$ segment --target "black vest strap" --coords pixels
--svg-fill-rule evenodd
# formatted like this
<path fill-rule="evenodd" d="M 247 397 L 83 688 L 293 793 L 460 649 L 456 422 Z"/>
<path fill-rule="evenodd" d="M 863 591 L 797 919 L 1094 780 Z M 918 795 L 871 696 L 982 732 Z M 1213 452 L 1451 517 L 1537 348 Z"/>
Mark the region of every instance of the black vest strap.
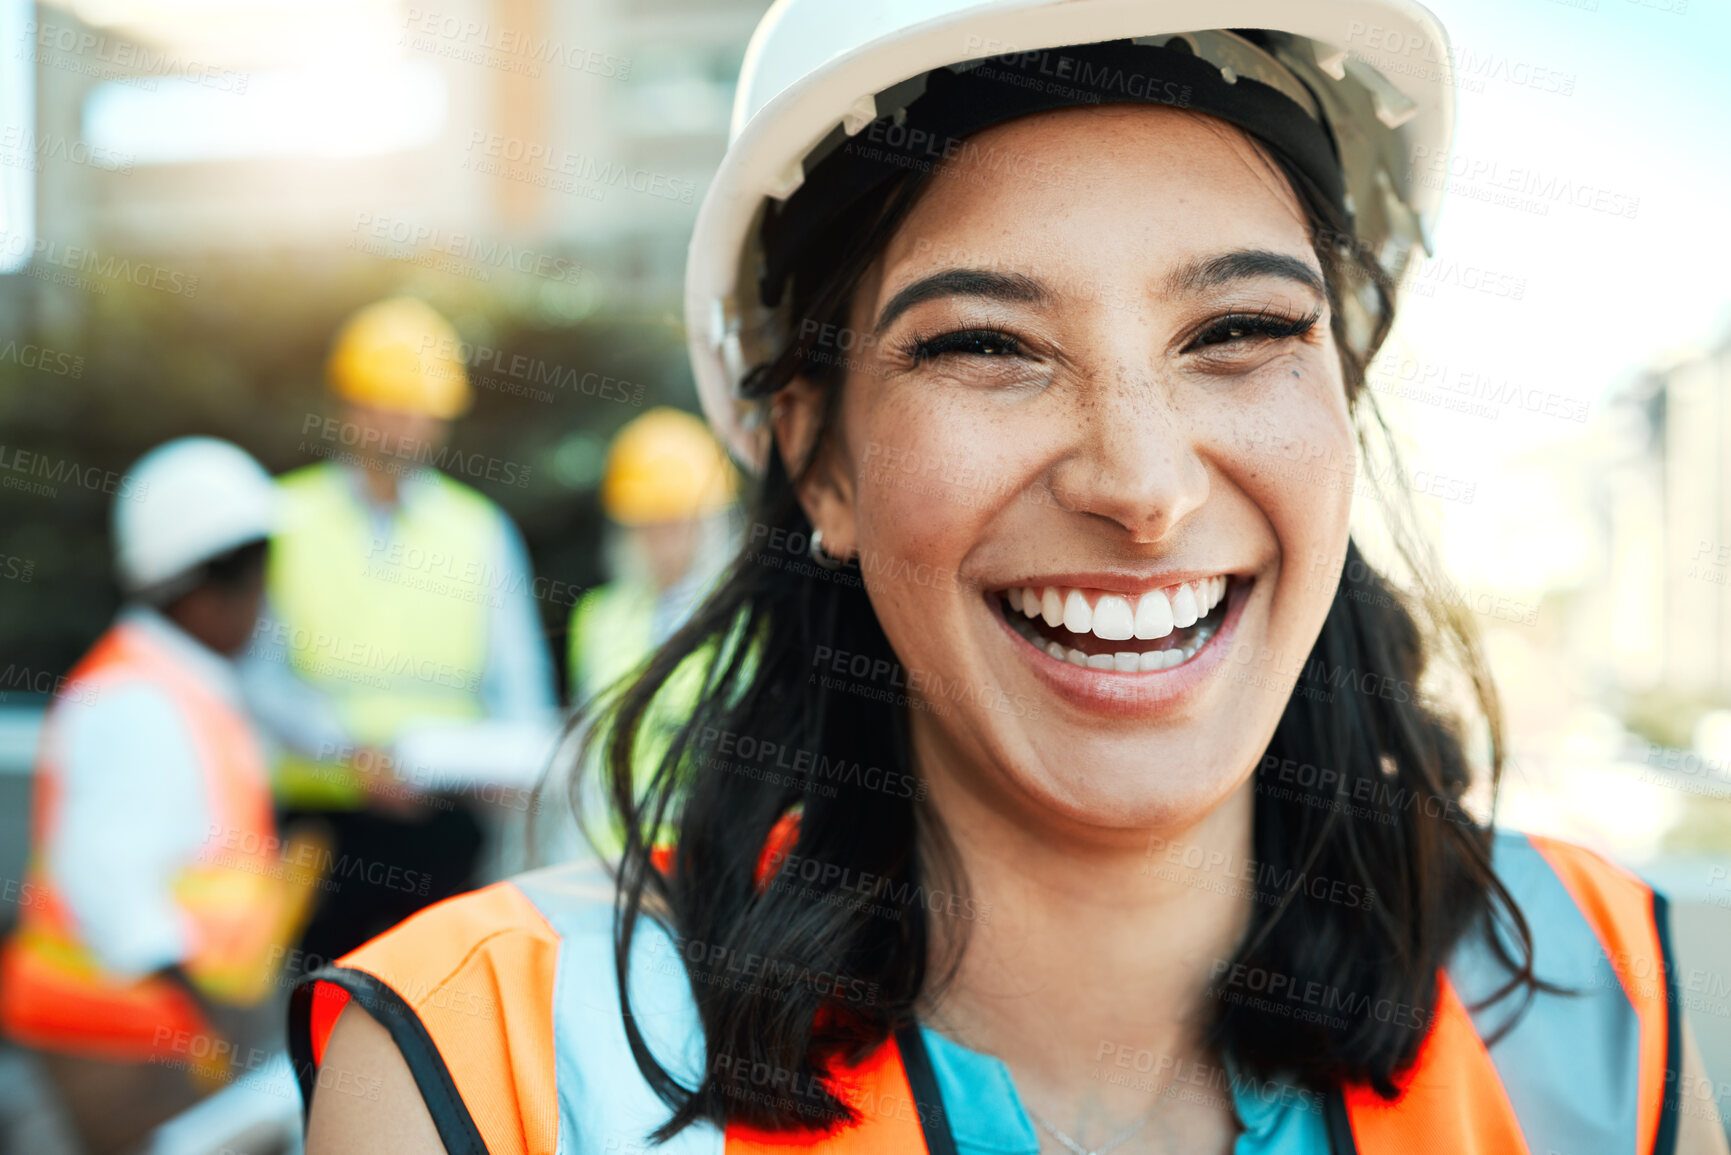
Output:
<path fill-rule="evenodd" d="M 903 1027 L 895 1033 L 902 1064 L 912 1092 L 925 1140 L 927 1155 L 957 1155 L 957 1150 L 944 1109 L 941 1094 L 920 1029 L 917 1024 Z"/>
<path fill-rule="evenodd" d="M 303 1097 L 303 1121 L 310 1118 L 315 1089 L 321 1084 L 317 1064 L 313 1063 L 310 1024 L 314 985 L 326 981 L 346 991 L 351 999 L 388 1030 L 412 1075 L 448 1155 L 487 1155 L 486 1145 L 432 1037 L 415 1012 L 393 989 L 366 972 L 331 965 L 302 977 L 291 992 L 289 1040 L 292 1059 Z"/>
<path fill-rule="evenodd" d="M 1344 1097 L 1340 1089 L 1336 1087 L 1330 1090 L 1324 1097 L 1325 1116 L 1331 1155 L 1360 1155 L 1352 1131 Z"/>
<path fill-rule="evenodd" d="M 1681 1033 L 1683 1024 L 1671 936 L 1668 900 L 1655 889 L 1652 894 L 1653 916 L 1662 956 L 1667 1011 L 1666 1034 L 1667 1041 L 1665 1091 L 1652 1155 L 1674 1155 L 1678 1134 L 1681 1063 Z"/>

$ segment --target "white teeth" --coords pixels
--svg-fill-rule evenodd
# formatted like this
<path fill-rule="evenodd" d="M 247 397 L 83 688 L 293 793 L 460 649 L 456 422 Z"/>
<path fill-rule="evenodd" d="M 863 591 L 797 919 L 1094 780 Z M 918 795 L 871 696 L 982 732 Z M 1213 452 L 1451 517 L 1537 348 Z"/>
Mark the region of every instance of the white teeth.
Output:
<path fill-rule="evenodd" d="M 1141 640 L 1153 640 L 1167 636 L 1174 627 L 1172 609 L 1163 591 L 1155 590 L 1141 596 L 1137 604 L 1134 619 L 1134 636 Z"/>
<path fill-rule="evenodd" d="M 1064 599 L 1062 620 L 1064 628 L 1073 633 L 1082 634 L 1091 632 L 1093 612 L 1080 590 L 1071 589 Z"/>
<path fill-rule="evenodd" d="M 1199 617 L 1198 608 L 1194 593 L 1190 585 L 1186 583 L 1177 587 L 1177 591 L 1172 600 L 1173 624 L 1178 628 L 1184 628 L 1193 625 Z"/>
<path fill-rule="evenodd" d="M 1106 594 L 1100 597 L 1093 610 L 1092 633 L 1103 640 L 1128 640 L 1135 634 L 1134 616 L 1129 603 L 1123 596 Z M 1069 617 L 1067 605 L 1066 622 Z"/>
<path fill-rule="evenodd" d="M 1150 672 L 1173 668 L 1189 660 L 1206 643 L 1206 639 L 1195 640 L 1183 647 L 1140 652 L 1128 651 L 1090 655 L 1077 648 L 1067 648 L 1055 641 L 1043 640 L 1033 634 L 1031 625 L 1023 635 L 1054 659 L 1064 661 L 1083 669 L 1122 673 Z"/>
<path fill-rule="evenodd" d="M 1159 671 L 1184 664 L 1202 648 L 1214 631 L 1206 626 L 1183 647 L 1143 651 L 1119 651 L 1092 655 L 1041 637 L 1032 622 L 1022 624 L 1021 617 L 1043 619 L 1048 626 L 1060 626 L 1074 633 L 1091 633 L 1102 640 L 1121 641 L 1132 637 L 1146 641 L 1167 637 L 1174 629 L 1193 626 L 1223 601 L 1229 586 L 1229 578 L 1220 576 L 1175 586 L 1170 596 L 1163 590 L 1150 591 L 1133 600 L 1118 594 L 1102 594 L 1092 607 L 1080 589 L 1057 587 L 1015 587 L 1004 592 L 1009 609 L 1022 611 L 1009 619 L 1021 634 L 1052 657 L 1086 669 L 1124 673 Z"/>

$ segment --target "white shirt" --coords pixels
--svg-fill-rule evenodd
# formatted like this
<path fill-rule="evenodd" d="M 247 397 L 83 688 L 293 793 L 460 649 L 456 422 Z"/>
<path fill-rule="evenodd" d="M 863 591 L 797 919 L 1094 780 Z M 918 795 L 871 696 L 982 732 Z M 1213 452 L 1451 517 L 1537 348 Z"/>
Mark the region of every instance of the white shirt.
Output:
<path fill-rule="evenodd" d="M 183 713 L 167 689 L 137 681 L 84 698 L 63 698 L 53 706 L 50 727 L 59 760 L 62 794 L 56 824 L 45 835 L 45 864 L 74 917 L 81 938 L 107 970 L 139 977 L 190 957 L 194 947 L 189 926 L 170 890 L 175 878 L 205 851 L 212 821 L 205 774 Z M 234 663 L 206 647 L 152 608 L 131 604 L 118 618 L 143 630 L 206 689 L 242 710 Z"/>

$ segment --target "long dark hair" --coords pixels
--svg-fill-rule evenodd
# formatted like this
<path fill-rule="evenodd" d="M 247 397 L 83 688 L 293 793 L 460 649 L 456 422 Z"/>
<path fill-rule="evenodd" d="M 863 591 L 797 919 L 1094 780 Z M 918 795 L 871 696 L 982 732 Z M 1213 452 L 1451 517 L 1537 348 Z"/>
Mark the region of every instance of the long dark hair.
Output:
<path fill-rule="evenodd" d="M 835 1062 L 856 1060 L 914 1018 L 916 1003 L 951 976 L 963 936 L 947 934 L 935 961 L 929 911 L 955 915 L 958 929 L 976 913 L 948 844 L 912 769 L 900 668 L 857 571 L 811 565 L 802 549 L 812 532 L 788 471 L 775 451 L 749 497 L 746 544 L 697 613 L 600 707 L 590 741 L 600 743 L 607 798 L 620 834 L 616 968 L 627 1036 L 643 1076 L 673 1111 L 660 1140 L 699 1120 L 781 1129 L 831 1125 L 854 1116 L 824 1085 Z M 1488 935 L 1511 975 L 1496 997 L 1535 988 L 1530 932 L 1490 865 L 1490 827 L 1462 808 L 1472 776 L 1466 746 L 1481 744 L 1493 793 L 1503 765 L 1499 709 L 1469 621 L 1434 578 L 1438 567 L 1414 524 L 1393 445 L 1364 375 L 1392 320 L 1392 283 L 1330 203 L 1272 144 L 1256 142 L 1303 204 L 1330 292 L 1334 330 L 1361 448 L 1395 484 L 1378 486 L 1399 585 L 1350 546 L 1330 610 L 1258 770 L 1253 839 L 1259 900 L 1234 959 L 1222 960 L 1207 1039 L 1247 1072 L 1321 1090 L 1354 1081 L 1391 1097 L 1429 1027 L 1440 967 L 1464 933 L 1496 917 L 1510 933 Z M 798 374 L 824 391 L 823 431 L 832 423 L 849 356 L 841 343 L 856 288 L 929 183 L 929 173 L 909 172 L 801 253 L 788 285 L 784 346 L 745 379 L 745 395 L 765 402 Z M 679 944 L 704 1032 L 707 1064 L 697 1087 L 683 1086 L 651 1053 L 635 1022 L 624 977 L 643 915 L 664 922 Z M 706 662 L 703 690 L 651 767 L 641 767 L 659 693 L 684 663 Z M 1322 991 L 1331 1013 L 1290 1017 L 1258 997 L 1258 975 L 1289 988 Z M 797 841 L 778 856 L 787 885 L 763 885 L 765 841 L 797 806 Z M 833 692 L 819 666 L 839 655 L 875 680 L 871 693 Z M 1439 702 L 1436 672 L 1453 672 L 1479 731 Z M 1349 333 L 1341 299 L 1349 293 L 1373 331 Z M 652 845 L 670 828 L 677 846 L 669 864 Z"/>

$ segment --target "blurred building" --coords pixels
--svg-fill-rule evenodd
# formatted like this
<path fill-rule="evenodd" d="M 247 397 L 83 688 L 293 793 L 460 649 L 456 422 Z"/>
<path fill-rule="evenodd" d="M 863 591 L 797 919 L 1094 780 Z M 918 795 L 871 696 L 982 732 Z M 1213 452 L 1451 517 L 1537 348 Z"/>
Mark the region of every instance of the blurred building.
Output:
<path fill-rule="evenodd" d="M 269 0 L 216 4 L 203 0 L 79 0 L 66 6 L 36 5 L 26 51 L 35 63 L 37 113 L 30 141 L 14 130 L 7 147 L 34 154 L 38 241 L 131 254 L 347 248 L 484 279 L 519 274 L 568 285 L 579 269 L 603 272 L 607 294 L 676 298 L 689 224 L 725 146 L 733 85 L 747 40 L 768 0 Z"/>
<path fill-rule="evenodd" d="M 1655 425 L 1662 507 L 1659 561 L 1663 682 L 1674 690 L 1691 695 L 1731 698 L 1731 335 L 1714 348 L 1655 370 L 1641 385 Z"/>
<path fill-rule="evenodd" d="M 1602 529 L 1602 573 L 1581 610 L 1577 643 L 1588 643 L 1587 632 L 1595 633 L 1604 658 L 1597 662 L 1615 688 L 1628 692 L 1656 691 L 1675 701 L 1704 704 L 1731 702 L 1731 336 L 1713 346 L 1677 354 L 1656 363 L 1621 388 L 1598 438 L 1574 474 Z"/>
<path fill-rule="evenodd" d="M 1510 569 L 1516 572 L 1554 571 L 1540 591 L 1561 632 L 1556 652 L 1576 690 L 1603 702 L 1642 698 L 1677 707 L 1679 720 L 1703 707 L 1731 704 L 1731 338 L 1730 334 L 1713 346 L 1665 356 L 1618 388 L 1581 436 L 1543 447 L 1517 460 L 1524 466 L 1508 487 L 1520 505 L 1538 504 L 1519 525 L 1541 550 Z M 1569 564 L 1549 557 L 1569 535 L 1545 531 L 1540 522 L 1574 526 L 1581 557 Z M 1565 494 L 1552 508 L 1537 498 L 1546 485 Z M 1505 564 L 1521 558 L 1513 544 L 1497 551 Z"/>

